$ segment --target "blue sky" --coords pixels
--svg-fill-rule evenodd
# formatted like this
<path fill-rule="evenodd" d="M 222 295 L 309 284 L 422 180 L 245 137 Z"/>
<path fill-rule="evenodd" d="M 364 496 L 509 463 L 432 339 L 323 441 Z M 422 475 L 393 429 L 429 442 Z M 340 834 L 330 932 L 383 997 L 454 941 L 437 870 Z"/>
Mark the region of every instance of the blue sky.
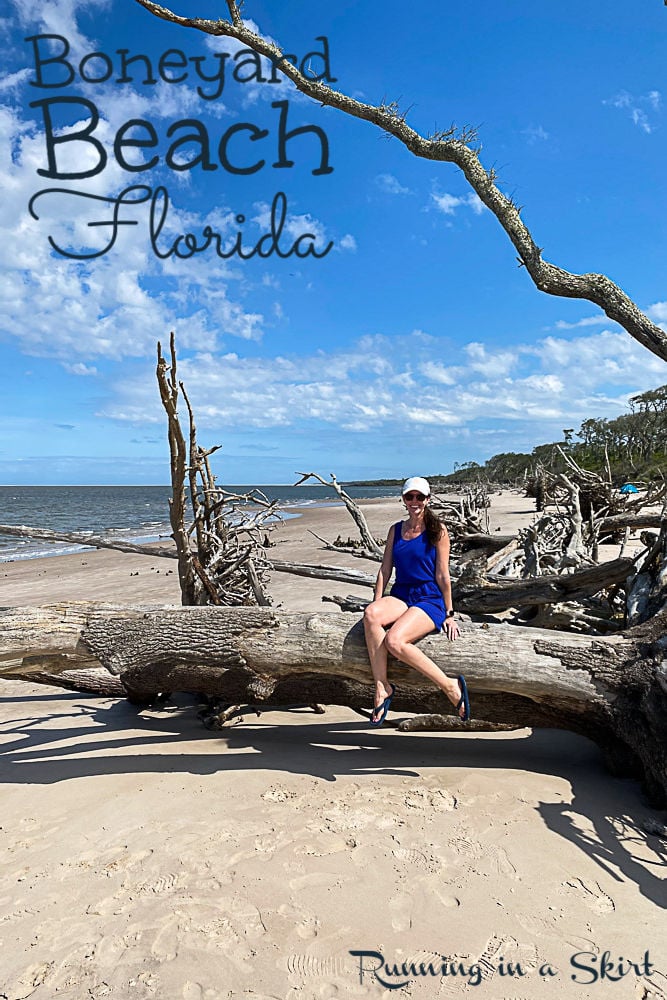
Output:
<path fill-rule="evenodd" d="M 201 444 L 222 444 L 215 468 L 225 482 L 291 482 L 302 469 L 352 478 L 432 474 L 503 451 L 525 451 L 589 417 L 613 417 L 624 410 L 629 396 L 667 382 L 666 367 L 590 304 L 538 294 L 497 221 L 474 196 L 454 166 L 415 158 L 373 126 L 310 103 L 288 84 L 234 80 L 230 71 L 244 60 L 238 43 L 163 23 L 129 0 L 10 0 L 2 24 L 5 73 L 1 83 L 0 326 L 3 384 L 0 430 L 0 483 L 159 483 L 169 480 L 165 424 L 154 375 L 156 341 L 176 331 L 183 378 L 195 408 Z M 667 9 L 657 0 L 637 6 L 614 0 L 554 4 L 426 1 L 407 17 L 405 4 L 342 0 L 338 3 L 248 0 L 243 13 L 259 31 L 302 59 L 327 44 L 336 88 L 368 103 L 397 100 L 412 126 L 423 134 L 452 125 L 478 127 L 483 163 L 496 168 L 501 188 L 515 199 L 546 259 L 570 270 L 606 272 L 655 320 L 667 328 Z M 247 250 L 267 231 L 271 203 L 282 192 L 288 205 L 282 246 L 309 232 L 322 258 L 220 259 L 212 248 L 187 259 L 160 259 L 150 242 L 148 203 L 120 207 L 122 221 L 114 247 L 92 259 L 80 259 L 109 245 L 111 217 L 115 198 L 132 185 L 166 189 L 170 207 L 157 246 L 164 253 L 180 233 L 194 233 L 200 243 L 207 224 L 229 248 L 240 230 Z M 210 143 L 208 168 L 173 169 L 165 163 L 169 143 L 195 128 L 176 124 L 188 119 Z M 327 137 L 331 172 L 320 175 L 321 138 L 312 130 L 287 141 L 292 167 L 277 168 L 280 102 L 287 102 L 287 129 L 315 125 Z M 226 52 L 224 87 L 214 101 L 201 98 L 196 66 L 211 77 Z M 146 83 L 138 60 L 123 84 L 119 48 L 150 57 L 157 83 Z M 170 84 L 158 79 L 159 60 L 185 60 L 186 79 Z M 47 34 L 66 38 L 74 79 L 64 87 L 66 65 L 46 59 L 63 55 L 63 43 L 23 39 Z M 176 12 L 218 18 L 221 3 L 183 1 Z M 53 122 L 55 179 L 37 173 L 49 169 L 45 105 L 29 105 L 46 99 Z M 217 148 L 224 135 L 231 165 L 266 164 L 251 174 L 234 174 L 221 165 Z M 113 138 L 158 138 L 154 148 L 123 146 L 117 160 Z M 90 103 L 99 117 L 93 143 L 71 137 L 90 124 Z M 173 164 L 191 163 L 201 149 L 190 141 L 174 154 Z M 40 194 L 30 217 L 30 198 L 54 187 L 71 193 Z M 269 133 L 252 142 L 241 124 Z M 149 169 L 127 170 L 156 155 L 160 161 Z"/>

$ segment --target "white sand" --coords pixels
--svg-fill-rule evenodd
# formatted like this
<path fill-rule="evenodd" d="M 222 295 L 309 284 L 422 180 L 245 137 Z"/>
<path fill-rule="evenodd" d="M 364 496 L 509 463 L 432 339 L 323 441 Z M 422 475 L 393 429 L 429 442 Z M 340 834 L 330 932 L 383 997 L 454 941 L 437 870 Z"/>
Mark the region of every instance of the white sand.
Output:
<path fill-rule="evenodd" d="M 641 822 L 652 814 L 634 783 L 609 777 L 594 744 L 569 734 L 545 731 L 489 735 L 399 734 L 393 724 L 371 731 L 358 714 L 338 707 L 319 717 L 306 710 L 253 712 L 221 734 L 203 730 L 192 696 L 178 696 L 163 709 L 138 712 L 127 704 L 20 682 L 0 683 L 1 733 L 0 996 L 18 998 L 236 998 L 477 997 L 525 1000 L 536 997 L 655 998 L 667 996 L 665 843 L 642 832 Z M 95 552 L 0 566 L 0 604 L 20 604 L 79 599 L 179 602 L 175 564 L 155 558 Z M 326 507 L 281 527 L 275 551 L 282 558 L 370 567 L 368 563 L 319 551 L 306 527 L 331 537 L 354 532 L 345 511 Z M 448 958 L 473 975 L 419 975 L 403 990 L 387 990 L 369 973 L 359 983 L 359 963 L 350 950 L 381 952 L 387 964 Z M 273 593 L 291 609 L 322 610 L 321 592 L 353 592 L 355 587 L 275 575 Z M 512 493 L 493 505 L 505 531 L 531 516 L 530 502 Z M 401 514 L 398 504 L 380 502 L 367 505 L 372 528 L 381 534 Z M 612 985 L 570 965 L 573 954 L 599 977 L 604 952 L 628 974 Z M 520 962 L 525 976 L 501 975 L 508 962 Z M 642 968 L 647 950 L 655 969 L 649 977 Z M 558 971 L 554 977 L 539 976 L 543 962 Z"/>

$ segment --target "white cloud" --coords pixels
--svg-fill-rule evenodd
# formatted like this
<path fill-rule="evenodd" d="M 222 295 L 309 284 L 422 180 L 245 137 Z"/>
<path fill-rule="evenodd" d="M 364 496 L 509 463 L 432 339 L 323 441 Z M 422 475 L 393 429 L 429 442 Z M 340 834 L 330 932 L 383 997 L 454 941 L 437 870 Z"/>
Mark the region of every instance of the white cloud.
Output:
<path fill-rule="evenodd" d="M 442 195 L 436 195 L 434 192 L 431 197 L 440 211 L 447 215 L 454 215 L 457 208 L 464 204 L 464 199 L 446 193 Z"/>
<path fill-rule="evenodd" d="M 613 97 L 602 102 L 604 104 L 626 112 L 635 126 L 639 127 L 643 132 L 650 134 L 654 131 L 656 126 L 649 113 L 656 115 L 661 111 L 661 93 L 657 90 L 652 90 L 636 97 L 626 91 L 621 91 Z"/>
<path fill-rule="evenodd" d="M 64 362 L 63 365 L 64 369 L 71 374 L 79 376 L 95 376 L 99 374 L 98 369 L 94 366 L 84 364 L 80 362 L 76 363 L 68 363 Z"/>
<path fill-rule="evenodd" d="M 483 343 L 473 342 L 464 347 L 465 352 L 469 360 L 470 370 L 489 376 L 500 376 L 508 374 L 517 363 L 518 357 L 516 352 L 504 350 L 499 351 L 489 350 Z"/>
<path fill-rule="evenodd" d="M 351 234 L 345 234 L 335 245 L 335 247 L 344 250 L 348 250 L 355 253 L 357 249 L 357 243 L 355 237 Z"/>
<path fill-rule="evenodd" d="M 12 0 L 12 4 L 21 25 L 30 28 L 32 34 L 53 34 L 65 37 L 69 43 L 72 56 L 80 58 L 84 55 L 99 48 L 95 40 L 88 39 L 79 29 L 77 22 L 77 14 L 84 10 L 92 11 L 111 7 L 112 0 Z"/>
<path fill-rule="evenodd" d="M 530 388 L 542 393 L 559 395 L 567 390 L 561 378 L 555 375 L 532 375 L 522 380 L 521 384 L 525 387 Z"/>
<path fill-rule="evenodd" d="M 667 321 L 667 301 L 660 301 L 662 302 L 657 302 L 648 307 L 646 311 L 648 316 L 659 325 L 664 325 Z"/>
<path fill-rule="evenodd" d="M 420 366 L 419 371 L 430 381 L 446 385 L 453 385 L 457 382 L 455 376 L 450 367 L 433 361 L 429 361 Z"/>
<path fill-rule="evenodd" d="M 530 126 L 522 130 L 521 134 L 525 136 L 528 143 L 532 145 L 538 142 L 549 140 L 549 133 L 540 125 L 535 126 Z"/>
<path fill-rule="evenodd" d="M 249 339 L 261 338 L 264 321 L 260 311 L 248 311 L 232 295 L 232 287 L 243 280 L 238 269 L 209 252 L 196 268 L 189 260 L 160 260 L 152 251 L 148 237 L 148 204 L 123 207 L 120 218 L 138 224 L 120 227 L 116 247 L 93 261 L 71 260 L 53 252 L 46 238 L 50 236 L 65 250 L 97 252 L 109 244 L 109 227 L 89 225 L 112 217 L 110 205 L 104 201 L 128 185 L 128 176 L 111 156 L 104 170 L 79 185 L 89 198 L 74 194 L 42 195 L 35 204 L 36 220 L 27 213 L 30 200 L 37 192 L 58 184 L 41 178 L 36 172 L 47 165 L 42 122 L 24 121 L 14 107 L 0 104 L 0 184 L 6 193 L 0 204 L 0 309 L 5 333 L 14 338 L 26 353 L 59 358 L 72 363 L 104 357 L 112 359 L 153 354 L 156 339 L 175 325 L 181 328 L 184 345 L 196 342 L 202 347 L 215 347 L 219 333 Z M 148 97 L 122 91 L 103 103 L 96 135 L 106 148 L 111 147 L 117 127 L 129 117 L 159 108 L 168 113 L 169 88 Z M 165 247 L 184 232 L 200 233 L 208 224 L 230 244 L 239 229 L 233 210 L 220 204 L 203 218 L 172 203 L 161 238 Z M 98 157 L 90 144 L 66 143 L 59 148 L 59 166 L 71 162 L 77 171 L 97 165 Z M 62 24 L 62 31 L 89 52 L 94 44 Z M 170 107 L 187 108 L 188 94 Z M 160 295 L 155 294 L 155 281 L 160 281 Z M 205 310 L 196 303 L 206 301 Z"/>
<path fill-rule="evenodd" d="M 297 215 L 288 211 L 283 228 L 283 232 L 294 241 L 307 234 L 313 237 L 312 243 L 320 254 L 324 251 L 331 239 L 326 230 L 325 225 L 308 213 Z M 263 201 L 254 205 L 257 213 L 252 220 L 261 230 L 266 232 L 270 231 L 271 217 L 271 206 Z M 305 240 L 301 245 L 305 249 L 309 241 Z"/>
<path fill-rule="evenodd" d="M 378 187 L 384 192 L 393 195 L 402 195 L 410 193 L 409 189 L 401 184 L 393 174 L 383 173 L 377 176 L 375 180 Z"/>
<path fill-rule="evenodd" d="M 664 382 L 664 366 L 624 333 L 603 332 L 568 340 L 550 336 L 534 343 L 500 347 L 478 341 L 467 345 L 450 368 L 432 359 L 438 339 L 414 332 L 390 338 L 379 335 L 364 338 L 346 350 L 319 351 L 302 357 L 244 357 L 239 354 L 200 354 L 182 361 L 181 372 L 203 428 L 306 428 L 314 421 L 337 430 L 399 434 L 426 433 L 427 428 L 476 432 L 478 426 L 522 426 L 521 434 L 537 442 L 552 439 L 561 429 L 591 416 L 614 416 L 624 411 L 628 396 Z M 117 385 L 115 399 L 103 412 L 112 418 L 135 421 L 162 419 L 149 373 Z"/>
<path fill-rule="evenodd" d="M 464 207 L 470 208 L 474 214 L 479 215 L 484 211 L 485 206 L 476 193 L 472 192 L 464 196 L 455 196 L 448 193 L 440 194 L 432 193 L 431 198 L 437 209 L 446 215 L 453 216 L 459 208 Z"/>
<path fill-rule="evenodd" d="M 555 323 L 555 328 L 565 330 L 574 329 L 582 327 L 587 327 L 605 325 L 612 323 L 605 315 L 598 315 L 594 316 L 586 317 L 574 322 L 568 322 L 561 319 Z"/>
<path fill-rule="evenodd" d="M 11 92 L 16 90 L 27 83 L 31 71 L 28 69 L 24 69 L 11 74 L 7 74 L 4 78 L 0 80 L 0 94 Z"/>

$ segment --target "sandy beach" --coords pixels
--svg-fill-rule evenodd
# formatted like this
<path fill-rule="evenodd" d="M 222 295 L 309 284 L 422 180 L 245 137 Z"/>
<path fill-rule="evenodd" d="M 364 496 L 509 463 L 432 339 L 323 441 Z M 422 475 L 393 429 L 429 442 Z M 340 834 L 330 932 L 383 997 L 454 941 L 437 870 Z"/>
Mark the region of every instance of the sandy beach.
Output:
<path fill-rule="evenodd" d="M 141 710 L 124 703 L 22 682 L 0 682 L 2 816 L 0 820 L 0 998 L 104 998 L 328 1000 L 363 997 L 481 997 L 502 1000 L 566 997 L 667 998 L 665 841 L 643 832 L 648 818 L 665 819 L 646 804 L 637 783 L 610 777 L 594 744 L 571 734 L 542 730 L 480 735 L 398 733 L 396 712 L 381 730 L 370 729 L 358 713 L 345 709 L 248 712 L 222 733 L 204 730 L 193 695 L 178 695 L 160 709 Z M 68 556 L 0 564 L 0 604 L 18 606 L 90 599 L 139 603 L 181 603 L 175 561 L 147 556 L 88 551 Z M 344 508 L 310 508 L 274 531 L 272 553 L 280 559 L 335 564 L 373 571 L 373 564 L 323 550 L 311 531 L 332 539 L 355 534 Z M 337 610 L 321 600 L 323 594 L 370 594 L 363 588 L 275 573 L 270 589 L 277 605 L 300 611 Z M 493 497 L 490 530 L 513 531 L 533 518 L 533 502 L 513 492 Z M 371 528 L 381 537 L 402 512 L 397 500 L 364 503 Z"/>

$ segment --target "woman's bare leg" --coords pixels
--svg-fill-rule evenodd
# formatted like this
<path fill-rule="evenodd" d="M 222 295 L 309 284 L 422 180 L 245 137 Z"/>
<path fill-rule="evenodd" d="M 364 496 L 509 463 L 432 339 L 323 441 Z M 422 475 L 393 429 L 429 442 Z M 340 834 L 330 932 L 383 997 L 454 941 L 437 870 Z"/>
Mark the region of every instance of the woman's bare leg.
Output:
<path fill-rule="evenodd" d="M 386 634 L 386 627 L 402 617 L 407 610 L 407 605 L 402 601 L 388 595 L 377 600 L 366 607 L 364 614 L 364 629 L 373 678 L 375 683 L 375 690 L 374 707 L 379 707 L 390 694 L 390 690 L 387 677 L 387 648 L 385 644 Z"/>
<path fill-rule="evenodd" d="M 385 638 L 385 649 L 398 660 L 416 669 L 431 680 L 448 698 L 455 708 L 462 695 L 461 687 L 458 679 L 448 677 L 429 657 L 413 644 L 434 630 L 433 621 L 421 608 L 411 607 L 395 622 Z M 462 705 L 458 713 L 461 718 L 466 711 Z"/>

